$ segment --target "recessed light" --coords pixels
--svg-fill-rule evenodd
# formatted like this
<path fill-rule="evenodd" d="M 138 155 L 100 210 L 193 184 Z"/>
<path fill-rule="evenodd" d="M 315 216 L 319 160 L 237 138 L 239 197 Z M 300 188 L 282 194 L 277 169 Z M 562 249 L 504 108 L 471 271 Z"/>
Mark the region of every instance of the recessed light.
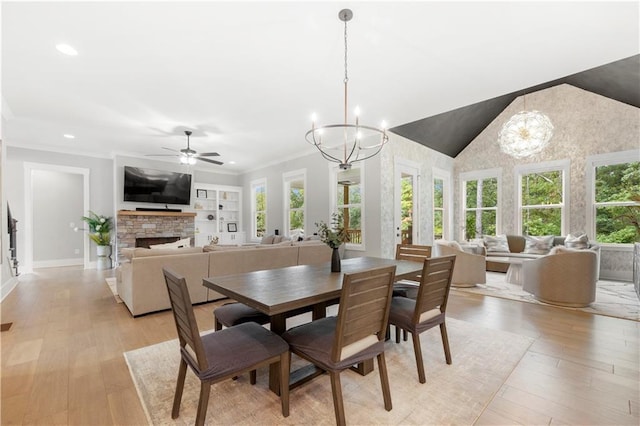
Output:
<path fill-rule="evenodd" d="M 68 139 L 75 139 L 75 136 L 71 134 L 64 134 L 63 136 Z"/>
<path fill-rule="evenodd" d="M 79 55 L 78 54 L 77 50 L 69 45 L 65 44 L 58 44 L 57 46 L 56 44 L 56 49 L 60 52 L 66 55 L 73 56 Z"/>
<path fill-rule="evenodd" d="M 232 164 L 236 164 L 236 162 L 234 161 L 230 161 L 227 163 L 234 165 Z"/>

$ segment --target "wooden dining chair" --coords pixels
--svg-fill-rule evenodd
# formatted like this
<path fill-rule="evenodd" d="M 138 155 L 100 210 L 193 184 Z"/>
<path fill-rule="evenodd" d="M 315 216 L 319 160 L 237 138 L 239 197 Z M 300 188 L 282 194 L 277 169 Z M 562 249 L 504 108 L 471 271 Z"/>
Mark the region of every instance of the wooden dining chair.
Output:
<path fill-rule="evenodd" d="M 397 244 L 396 247 L 396 260 L 406 260 L 418 262 L 422 262 L 427 258 L 431 257 L 432 247 L 427 245 Z M 394 284 L 394 296 L 400 296 L 412 298 L 416 297 L 420 279 L 420 273 L 416 273 L 415 276 L 404 279 L 399 281 Z"/>
<path fill-rule="evenodd" d="M 341 372 L 360 362 L 377 357 L 385 409 L 390 412 L 392 404 L 384 352 L 384 341 L 395 273 L 395 265 L 344 275 L 341 295 L 337 317 L 328 317 L 295 327 L 284 333 L 283 337 L 289 344 L 292 352 L 316 365 L 320 369 L 329 373 L 331 379 L 335 416 L 338 425 L 345 425 L 345 417 L 340 376 Z"/>
<path fill-rule="evenodd" d="M 254 322 L 248 322 L 219 331 L 200 336 L 185 278 L 168 269 L 163 269 L 166 284 L 179 339 L 181 358 L 172 412 L 172 419 L 178 418 L 187 368 L 187 364 L 200 380 L 201 384 L 196 420 L 196 425 L 203 425 L 205 421 L 211 385 L 266 365 L 279 364 L 280 383 L 289 384 L 290 354 L 288 345 L 282 338 Z M 289 388 L 286 384 L 280 388 L 281 407 L 283 416 L 289 417 Z"/>
<path fill-rule="evenodd" d="M 447 365 L 452 363 L 446 328 L 445 319 L 448 298 L 456 256 L 445 256 L 434 258 L 425 259 L 418 293 L 415 300 L 404 297 L 394 297 L 391 303 L 389 318 L 389 323 L 400 329 L 411 332 L 420 384 L 426 382 L 420 339 L 421 333 L 439 324 Z"/>

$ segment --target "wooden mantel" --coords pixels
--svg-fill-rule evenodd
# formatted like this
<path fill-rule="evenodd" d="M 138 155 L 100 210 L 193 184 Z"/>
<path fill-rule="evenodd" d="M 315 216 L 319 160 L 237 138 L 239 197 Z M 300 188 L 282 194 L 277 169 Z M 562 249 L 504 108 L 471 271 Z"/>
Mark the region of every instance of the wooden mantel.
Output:
<path fill-rule="evenodd" d="M 166 216 L 189 217 L 195 217 L 197 213 L 193 212 L 182 212 L 160 211 L 139 211 L 123 210 L 119 210 L 118 213 L 119 216 Z"/>

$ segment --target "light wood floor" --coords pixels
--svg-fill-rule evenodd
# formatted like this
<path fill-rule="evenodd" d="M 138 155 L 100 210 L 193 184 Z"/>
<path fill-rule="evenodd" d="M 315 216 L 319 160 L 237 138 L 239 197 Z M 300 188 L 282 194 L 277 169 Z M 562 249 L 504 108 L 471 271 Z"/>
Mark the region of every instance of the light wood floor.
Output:
<path fill-rule="evenodd" d="M 103 279 L 114 272 L 84 271 L 74 268 L 41 269 L 35 274 L 21 277 L 21 283 L 1 304 L 1 323 L 13 322 L 11 330 L 1 333 L 1 424 L 144 425 L 146 420 L 122 354 L 126 351 L 175 338 L 175 330 L 171 313 L 165 312 L 133 319 L 123 304 L 117 304 Z M 500 299 L 456 292 L 451 298 L 448 313 L 451 317 L 532 337 L 535 341 L 475 424 L 545 424 L 549 425 L 620 424 L 639 425 L 640 384 L 639 323 L 631 321 Z M 195 310 L 201 330 L 213 329 L 212 310 L 215 304 L 199 305 Z"/>

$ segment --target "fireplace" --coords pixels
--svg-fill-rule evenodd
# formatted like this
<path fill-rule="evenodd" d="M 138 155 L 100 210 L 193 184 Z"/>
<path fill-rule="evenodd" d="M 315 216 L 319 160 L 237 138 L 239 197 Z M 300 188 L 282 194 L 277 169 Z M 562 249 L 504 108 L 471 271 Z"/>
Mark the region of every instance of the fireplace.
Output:
<path fill-rule="evenodd" d="M 177 241 L 178 239 L 191 238 L 193 243 L 195 235 L 195 213 L 162 211 L 134 211 L 120 210 L 117 216 L 117 248 L 118 258 L 121 248 L 148 247 L 153 244 L 160 244 Z"/>

